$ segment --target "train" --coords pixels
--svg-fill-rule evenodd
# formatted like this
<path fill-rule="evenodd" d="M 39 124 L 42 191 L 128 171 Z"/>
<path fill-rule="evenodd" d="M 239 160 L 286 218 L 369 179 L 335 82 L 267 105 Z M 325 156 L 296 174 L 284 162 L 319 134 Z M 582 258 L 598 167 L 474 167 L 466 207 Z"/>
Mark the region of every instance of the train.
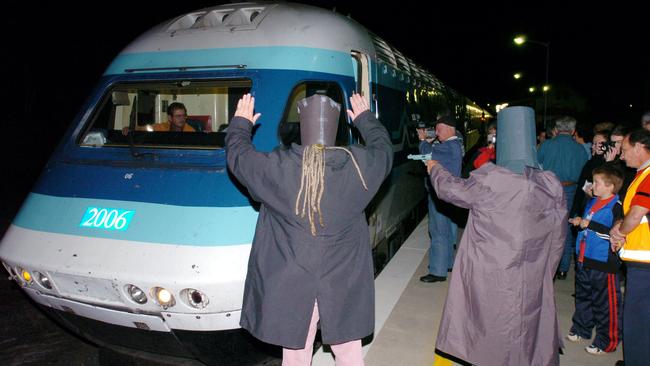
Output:
<path fill-rule="evenodd" d="M 460 123 L 467 149 L 477 142 L 478 130 L 490 116 L 489 112 L 445 84 L 350 17 L 309 5 L 281 2 L 250 2 L 210 7 L 182 14 L 150 29 L 124 48 L 112 61 L 56 148 L 0 243 L 0 259 L 9 274 L 35 303 L 68 329 L 101 346 L 197 359 L 208 364 L 253 365 L 265 356 L 265 351 L 239 325 L 245 277 L 259 206 L 227 170 L 224 139 L 240 96 L 251 92 L 256 98 L 256 111 L 262 113 L 252 141 L 258 150 L 269 151 L 299 141 L 296 101 L 314 94 L 325 94 L 349 109 L 348 98 L 354 91 L 361 93 L 390 134 L 395 155 L 393 170 L 366 211 L 377 270 L 393 255 L 408 224 L 424 216 L 423 163 L 406 159 L 418 150 L 417 123 L 432 123 L 440 113 L 452 113 Z M 153 127 L 167 120 L 166 109 L 174 102 L 184 103 L 193 133 L 161 131 Z M 342 107 L 336 144 L 363 143 Z"/>

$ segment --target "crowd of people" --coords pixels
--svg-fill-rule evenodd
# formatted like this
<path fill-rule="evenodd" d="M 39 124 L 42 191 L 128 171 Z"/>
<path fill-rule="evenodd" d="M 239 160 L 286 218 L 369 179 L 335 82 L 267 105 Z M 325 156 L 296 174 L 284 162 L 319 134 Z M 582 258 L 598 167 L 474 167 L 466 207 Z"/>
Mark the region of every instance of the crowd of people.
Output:
<path fill-rule="evenodd" d="M 569 116 L 556 119 L 552 127 L 536 132 L 534 111 L 527 107 L 510 107 L 499 112 L 497 122 L 487 126 L 485 144 L 466 160 L 473 170 L 468 176 L 461 176 L 464 148 L 453 115 L 440 115 L 433 128 L 418 129 L 420 154 L 431 154 L 426 162 L 430 244 L 428 273 L 419 279 L 430 284 L 451 279 L 436 344 L 439 351 L 475 365 L 559 365 L 562 342 L 558 326 L 553 281 L 566 280 L 568 271 L 575 269 L 576 295 L 571 328 L 564 331 L 564 340 L 586 343 L 585 351 L 595 356 L 612 352 L 623 342 L 624 359 L 616 365 L 643 366 L 650 357 L 650 113 L 644 115 L 639 130 L 603 123 L 588 129 Z M 283 346 L 283 365 L 310 365 L 317 323 L 324 343 L 332 345 L 337 365 L 363 365 L 360 340 L 374 331 L 374 304 L 373 267 L 364 210 L 392 168 L 393 151 L 388 133 L 369 111 L 367 99 L 353 93 L 347 112 L 366 144 L 334 147 L 341 105 L 320 94 L 298 101 L 302 144 L 269 152 L 257 152 L 251 142 L 252 127 L 261 116 L 254 113 L 255 98 L 247 94 L 240 100 L 226 137 L 229 169 L 261 206 L 249 261 L 240 325 L 261 341 Z M 469 213 L 460 243 L 456 248 L 458 207 Z M 620 288 L 624 278 L 624 298 Z"/>
<path fill-rule="evenodd" d="M 565 228 L 546 226 L 547 230 L 557 232 L 562 243 L 560 259 L 552 276 L 554 280 L 565 280 L 572 267 L 575 271 L 575 309 L 571 327 L 563 338 L 572 342 L 586 342 L 585 351 L 594 356 L 614 352 L 622 341 L 624 357 L 617 365 L 645 365 L 650 357 L 650 229 L 648 225 L 650 206 L 650 165 L 650 113 L 645 113 L 638 128 L 605 122 L 591 126 L 577 123 L 575 119 L 567 116 L 556 119 L 551 127 L 537 130 L 536 162 L 529 162 L 529 166 L 552 172 L 563 190 L 557 197 L 563 197 L 568 214 Z M 471 179 L 451 179 L 453 172 L 431 190 L 433 198 L 465 207 L 469 204 L 458 197 L 471 191 L 475 200 L 482 194 L 476 186 L 488 186 L 489 196 L 498 196 L 499 190 L 480 180 L 489 168 L 478 169 L 490 162 L 497 163 L 502 154 L 508 154 L 509 147 L 501 146 L 495 142 L 496 126 L 490 125 L 485 144 L 470 162 L 475 170 Z M 467 350 L 466 343 L 477 343 L 476 338 L 466 339 L 466 334 L 454 334 L 455 326 L 447 321 L 448 313 L 460 315 L 458 310 L 447 310 L 453 306 L 462 309 L 477 307 L 454 298 L 455 287 L 463 287 L 462 296 L 476 292 L 468 290 L 473 282 L 466 269 L 462 274 L 464 283 L 451 284 L 437 346 L 442 351 L 480 365 L 491 355 L 479 345 Z M 465 264 L 457 262 L 461 257 L 467 260 L 466 250 L 487 237 L 509 249 L 508 240 L 516 240 L 515 228 L 509 231 L 510 238 L 493 237 L 500 216 L 509 216 L 494 212 L 481 212 L 490 219 L 489 227 L 476 229 L 477 223 L 470 220 L 465 230 L 474 237 L 467 242 L 465 233 L 458 248 L 456 263 L 452 262 L 449 267 L 461 272 Z M 446 140 L 432 141 L 422 139 L 420 151 L 426 152 L 429 144 L 433 161 L 450 159 L 436 144 L 445 146 Z M 510 360 L 500 359 L 485 364 L 547 364 L 511 361 L 518 358 L 508 355 Z M 501 247 L 501 261 L 516 269 L 518 265 L 509 262 Z M 487 258 L 474 258 L 470 261 L 474 269 L 480 261 L 484 266 Z M 472 211 L 485 211 L 486 202 L 482 202 L 482 209 L 468 205 Z M 437 244 L 430 226 L 432 252 Z M 519 207 L 515 211 L 520 218 L 528 213 Z M 460 345 L 449 344 L 451 339 L 468 341 Z M 508 185 L 508 179 L 501 177 L 498 181 L 499 186 Z M 431 181 L 436 182 L 440 174 L 433 169 Z M 515 200 L 514 196 L 500 201 L 502 206 Z M 426 283 L 433 272 L 430 265 L 430 273 L 420 279 Z M 621 294 L 621 283 L 625 284 L 625 299 Z M 497 173 L 493 171 L 488 174 L 493 180 Z M 526 352 L 531 359 L 534 352 Z M 510 217 L 510 223 L 518 221 Z"/>

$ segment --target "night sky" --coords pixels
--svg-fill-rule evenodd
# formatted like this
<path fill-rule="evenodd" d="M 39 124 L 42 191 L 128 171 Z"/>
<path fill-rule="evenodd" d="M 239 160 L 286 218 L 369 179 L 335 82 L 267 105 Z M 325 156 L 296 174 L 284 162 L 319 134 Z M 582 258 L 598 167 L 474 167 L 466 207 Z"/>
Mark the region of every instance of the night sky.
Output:
<path fill-rule="evenodd" d="M 540 1 L 522 8 L 491 4 L 470 6 L 468 2 L 443 2 L 401 1 L 390 3 L 373 3 L 371 11 L 365 3 L 348 1 L 305 1 L 352 17 L 453 88 L 482 105 L 525 100 L 531 97 L 527 89 L 531 85 L 541 86 L 544 80 L 545 48 L 534 44 L 516 47 L 511 39 L 518 33 L 526 33 L 530 39 L 550 43 L 550 82 L 554 91 L 569 90 L 586 101 L 586 109 L 577 116 L 579 121 L 592 124 L 606 120 L 637 125 L 642 111 L 650 109 L 650 22 L 640 2 L 635 5 L 616 4 L 605 7 L 556 5 Z M 3 89 L 3 125 L 12 137 L 3 146 L 3 156 L 12 156 L 4 166 L 2 176 L 18 176 L 27 181 L 34 179 L 104 70 L 121 49 L 140 34 L 157 24 L 186 12 L 218 4 L 206 1 L 180 1 L 172 6 L 161 2 L 129 2 L 118 0 L 77 6 L 69 3 L 37 4 L 25 1 L 3 5 L 2 53 L 3 73 L 6 83 Z M 13 194 L 12 182 L 3 183 L 3 197 Z M 523 78 L 516 82 L 512 76 L 515 71 L 523 72 Z"/>
<path fill-rule="evenodd" d="M 525 9 L 502 5 L 468 6 L 466 2 L 449 5 L 445 1 L 425 6 L 423 2 L 402 1 L 373 6 L 372 11 L 354 1 L 303 1 L 348 15 L 374 32 L 447 84 L 482 105 L 516 101 L 530 97 L 527 87 L 543 85 L 545 66 L 545 47 L 533 44 L 517 47 L 511 40 L 517 33 L 525 33 L 531 39 L 550 43 L 550 82 L 553 88 L 568 88 L 588 100 L 588 112 L 580 116 L 592 123 L 607 119 L 619 122 L 637 122 L 639 114 L 650 106 L 650 22 L 641 16 L 645 13 L 641 5 L 629 6 L 622 5 L 594 8 L 559 6 L 543 2 Z M 4 43 L 15 57 L 9 57 L 11 85 L 20 87 L 18 95 L 12 95 L 23 107 L 16 117 L 21 119 L 53 101 L 62 102 L 69 121 L 113 57 L 134 38 L 152 26 L 186 12 L 217 4 L 209 1 L 181 1 L 172 7 L 156 2 L 117 1 L 99 5 L 74 6 L 69 4 L 35 6 L 27 2 L 8 13 L 15 15 L 4 19 Z M 514 72 L 523 72 L 523 78 L 516 82 L 512 76 Z M 51 96 L 52 88 L 59 90 Z"/>

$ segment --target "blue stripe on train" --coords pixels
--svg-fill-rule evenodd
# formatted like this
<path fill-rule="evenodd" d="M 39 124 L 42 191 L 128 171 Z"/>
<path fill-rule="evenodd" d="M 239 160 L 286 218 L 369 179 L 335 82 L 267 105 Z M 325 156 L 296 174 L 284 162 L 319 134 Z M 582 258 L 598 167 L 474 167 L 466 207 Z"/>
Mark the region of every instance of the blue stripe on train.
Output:
<path fill-rule="evenodd" d="M 114 75 L 123 74 L 130 69 L 146 69 L 188 67 L 198 67 L 205 66 L 205 70 L 210 70 L 210 66 L 224 66 L 246 65 L 247 69 L 269 70 L 299 72 L 316 72 L 348 77 L 355 77 L 355 71 L 350 53 L 324 49 L 304 47 L 275 46 L 271 47 L 224 48 L 149 52 L 125 53 L 118 55 L 105 71 L 105 75 Z M 371 82 L 399 90 L 413 89 L 416 85 L 415 78 L 398 69 L 383 63 L 379 66 L 374 59 L 370 62 L 371 71 Z M 154 69 L 147 72 L 159 72 Z M 428 89 L 436 89 L 430 85 Z M 375 80 L 376 74 L 380 80 Z"/>
<path fill-rule="evenodd" d="M 204 207 L 234 207 L 251 205 L 249 201 L 244 195 L 245 188 L 238 189 L 233 183 L 229 174 L 224 166 L 213 168 L 198 167 L 181 169 L 173 166 L 153 167 L 143 167 L 113 166 L 105 164 L 88 165 L 51 162 L 44 171 L 32 192 L 51 196 L 91 198 L 110 200 L 135 201 L 183 206 Z"/>
<path fill-rule="evenodd" d="M 63 197 L 57 197 L 32 193 L 26 199 L 13 224 L 23 228 L 40 231 L 80 236 L 179 245 L 206 246 L 222 246 L 247 244 L 252 242 L 258 213 L 252 207 L 193 207 L 125 201 Z M 81 220 L 89 207 L 112 208 L 116 209 L 134 211 L 127 230 L 121 231 L 94 228 L 80 227 Z"/>
<path fill-rule="evenodd" d="M 125 73 L 126 69 L 139 69 L 210 66 L 237 65 L 243 64 L 249 69 L 267 69 L 318 72 L 353 77 L 352 56 L 348 53 L 316 48 L 279 46 L 275 47 L 223 48 L 152 52 L 125 53 L 118 55 L 105 72 L 105 75 Z"/>

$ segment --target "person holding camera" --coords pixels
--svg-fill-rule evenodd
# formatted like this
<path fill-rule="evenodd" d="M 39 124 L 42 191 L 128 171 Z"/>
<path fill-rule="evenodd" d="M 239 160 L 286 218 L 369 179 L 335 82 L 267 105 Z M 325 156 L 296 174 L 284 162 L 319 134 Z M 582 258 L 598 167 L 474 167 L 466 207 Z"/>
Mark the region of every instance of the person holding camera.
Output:
<path fill-rule="evenodd" d="M 591 158 L 585 164 L 580 174 L 577 184 L 578 189 L 576 191 L 569 215 L 570 218 L 581 215 L 583 212 L 587 202 L 593 197 L 592 190 L 592 171 L 606 163 L 605 156 L 609 149 L 610 130 L 598 130 L 600 131 L 595 131 L 591 147 Z"/>
<path fill-rule="evenodd" d="M 454 245 L 456 244 L 457 226 L 452 220 L 456 209 L 453 205 L 440 201 L 428 181 L 426 185 L 428 192 L 428 214 L 429 232 L 431 239 L 429 258 L 428 274 L 419 278 L 423 282 L 437 282 L 446 281 L 448 271 L 452 270 L 454 259 Z M 456 134 L 456 120 L 451 116 L 443 116 L 436 121 L 434 139 L 431 133 L 427 134 L 427 130 L 422 128 L 417 129 L 420 145 L 420 154 L 431 154 L 431 159 L 437 160 L 443 166 L 454 176 L 459 177 L 461 172 L 463 149 L 462 142 Z M 436 139 L 440 143 L 434 143 Z"/>
<path fill-rule="evenodd" d="M 608 164 L 611 164 L 620 170 L 624 176 L 624 181 L 620 191 L 619 192 L 619 196 L 624 197 L 636 174 L 636 170 L 628 167 L 622 159 L 621 161 L 621 156 L 622 148 L 621 150 L 622 143 L 625 137 L 629 132 L 629 129 L 622 125 L 617 125 L 612 131 L 607 147 L 603 156 L 605 160 Z"/>

